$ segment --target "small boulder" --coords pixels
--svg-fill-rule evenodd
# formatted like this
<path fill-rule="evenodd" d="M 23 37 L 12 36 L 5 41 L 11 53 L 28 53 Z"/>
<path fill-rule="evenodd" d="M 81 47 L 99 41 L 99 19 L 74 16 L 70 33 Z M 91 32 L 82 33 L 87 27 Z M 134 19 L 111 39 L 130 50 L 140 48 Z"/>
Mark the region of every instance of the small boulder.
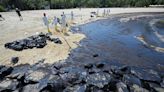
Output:
<path fill-rule="evenodd" d="M 99 88 L 99 87 L 92 85 L 87 85 L 86 91 L 84 92 L 102 92 L 104 91 Z"/>
<path fill-rule="evenodd" d="M 146 88 L 150 90 L 148 91 L 155 92 L 164 92 L 164 88 L 163 88 L 158 84 L 151 82 L 149 82 L 147 83 L 149 88 Z"/>
<path fill-rule="evenodd" d="M 93 64 L 86 64 L 85 63 L 84 68 L 89 69 L 91 69 L 93 66 Z"/>
<path fill-rule="evenodd" d="M 148 70 L 144 69 L 133 67 L 131 70 L 131 74 L 132 74 L 143 80 L 148 81 L 156 82 L 160 83 L 161 79 L 159 75 L 156 71 L 152 70 L 150 70 L 146 69 Z"/>
<path fill-rule="evenodd" d="M 160 84 L 162 88 L 163 87 L 164 89 L 164 78 L 163 78 Z"/>
<path fill-rule="evenodd" d="M 79 80 L 79 75 L 75 73 L 64 73 L 66 74 L 61 74 L 60 76 L 63 81 L 64 79 L 64 81 L 69 83 L 73 85 L 75 83 L 77 83 L 75 82 Z"/>
<path fill-rule="evenodd" d="M 155 91 L 158 92 L 164 92 L 164 88 L 160 87 L 154 87 Z"/>
<path fill-rule="evenodd" d="M 51 92 L 63 92 L 63 91 L 68 85 L 65 81 L 60 78 L 50 81 L 50 83 L 48 83 L 48 87 L 45 89 L 43 90 L 49 90 Z"/>
<path fill-rule="evenodd" d="M 19 57 L 13 57 L 11 58 L 11 62 L 14 66 L 14 64 L 18 63 L 19 59 Z"/>
<path fill-rule="evenodd" d="M 5 67 L 4 65 L 0 65 L 0 70 Z"/>
<path fill-rule="evenodd" d="M 86 85 L 76 85 L 72 87 L 68 87 L 62 92 L 86 92 Z"/>
<path fill-rule="evenodd" d="M 91 69 L 89 69 L 88 72 L 89 74 L 93 74 L 96 73 L 101 72 L 101 69 L 93 68 Z"/>
<path fill-rule="evenodd" d="M 25 86 L 24 86 L 21 91 L 22 92 L 39 92 L 43 89 L 39 87 L 39 84 L 29 84 Z"/>
<path fill-rule="evenodd" d="M 98 54 L 94 54 L 93 56 L 94 58 L 100 56 Z"/>
<path fill-rule="evenodd" d="M 10 75 L 6 76 L 9 78 L 14 78 L 18 79 L 22 78 L 25 74 L 26 73 L 29 71 L 30 67 L 30 65 L 28 64 L 23 64 L 25 65 L 20 65 L 13 67 L 13 70 Z"/>
<path fill-rule="evenodd" d="M 18 82 L 19 81 L 15 80 L 6 79 L 0 82 L 0 91 L 5 90 L 15 90 L 17 88 Z"/>
<path fill-rule="evenodd" d="M 112 78 L 110 82 L 111 83 L 109 83 L 103 87 L 104 92 L 116 92 L 117 90 L 116 84 L 120 82 L 121 81 L 114 78 Z"/>
<path fill-rule="evenodd" d="M 11 73 L 13 69 L 12 67 L 7 67 L 5 66 L 1 68 L 0 71 L 0 79 L 4 79 L 3 78 Z"/>
<path fill-rule="evenodd" d="M 128 87 L 127 89 L 127 85 L 122 82 L 120 82 L 116 84 L 116 88 L 117 92 L 129 92 Z"/>
<path fill-rule="evenodd" d="M 105 73 L 101 72 L 103 73 L 96 73 L 88 75 L 86 80 L 87 84 L 90 84 L 96 86 L 100 88 L 102 88 L 106 85 L 111 81 L 111 76 L 109 74 Z"/>
<path fill-rule="evenodd" d="M 51 41 L 57 44 L 62 44 L 62 41 L 58 38 L 51 38 Z"/>
<path fill-rule="evenodd" d="M 131 70 L 131 67 L 127 66 L 123 66 L 119 68 L 120 71 L 124 73 L 129 74 Z"/>
<path fill-rule="evenodd" d="M 46 71 L 46 68 L 45 70 L 41 69 L 40 69 L 33 71 L 28 71 L 30 72 L 26 73 L 25 79 L 25 83 L 35 82 L 39 82 L 47 76 L 49 72 Z"/>
<path fill-rule="evenodd" d="M 59 70 L 64 66 L 63 63 L 56 63 L 52 65 L 54 66 L 53 67 L 58 70 Z"/>
<path fill-rule="evenodd" d="M 150 92 L 148 90 L 139 86 L 134 84 L 135 85 L 130 86 L 130 91 L 133 92 Z"/>
<path fill-rule="evenodd" d="M 103 68 L 105 64 L 100 62 L 96 64 L 96 67 L 99 68 Z"/>
<path fill-rule="evenodd" d="M 139 79 L 136 77 L 132 75 L 128 75 L 127 74 L 123 75 L 123 80 L 127 85 L 131 85 L 135 84 L 139 86 L 141 86 L 141 82 L 140 79 Z"/>

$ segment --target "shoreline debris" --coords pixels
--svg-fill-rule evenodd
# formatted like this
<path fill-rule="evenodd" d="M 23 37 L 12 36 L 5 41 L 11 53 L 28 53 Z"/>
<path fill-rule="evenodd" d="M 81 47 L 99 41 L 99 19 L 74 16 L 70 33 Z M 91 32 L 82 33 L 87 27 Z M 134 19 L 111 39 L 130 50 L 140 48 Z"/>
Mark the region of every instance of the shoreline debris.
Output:
<path fill-rule="evenodd" d="M 57 44 L 62 44 L 62 41 L 58 38 L 52 38 L 47 34 L 40 33 L 39 35 L 30 36 L 30 37 L 20 40 L 18 40 L 11 42 L 5 44 L 5 48 L 11 49 L 17 51 L 21 51 L 25 49 L 32 49 L 36 47 L 37 48 L 44 48 L 47 44 L 47 40 L 53 42 Z"/>

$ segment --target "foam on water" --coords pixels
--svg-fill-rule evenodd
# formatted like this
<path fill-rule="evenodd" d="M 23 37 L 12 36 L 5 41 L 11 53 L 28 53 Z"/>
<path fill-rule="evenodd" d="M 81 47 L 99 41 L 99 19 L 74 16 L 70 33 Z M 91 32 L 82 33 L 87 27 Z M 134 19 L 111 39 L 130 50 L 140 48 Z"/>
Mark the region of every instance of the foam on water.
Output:
<path fill-rule="evenodd" d="M 143 38 L 139 37 L 138 36 L 139 41 L 144 42 L 142 43 L 149 47 L 155 50 L 155 51 L 162 52 L 164 53 L 164 33 L 163 35 L 161 31 L 164 31 L 164 30 L 160 29 L 159 28 L 155 26 L 157 22 L 161 20 L 162 19 L 152 19 L 149 23 L 148 27 L 150 27 L 146 30 L 148 31 L 152 34 L 151 35 L 143 34 Z"/>

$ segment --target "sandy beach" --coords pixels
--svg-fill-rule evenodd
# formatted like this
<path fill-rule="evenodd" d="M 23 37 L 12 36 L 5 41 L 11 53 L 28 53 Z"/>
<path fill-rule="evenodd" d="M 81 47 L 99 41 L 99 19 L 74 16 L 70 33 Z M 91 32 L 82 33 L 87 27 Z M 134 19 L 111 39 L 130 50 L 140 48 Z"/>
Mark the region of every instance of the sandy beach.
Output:
<path fill-rule="evenodd" d="M 55 10 L 46 10 L 26 11 L 22 11 L 23 21 L 19 21 L 19 18 L 15 12 L 1 12 L 2 15 L 5 19 L 5 21 L 0 21 L 0 65 L 10 65 L 11 56 L 12 57 L 19 57 L 20 59 L 19 63 L 16 65 L 23 64 L 27 64 L 25 63 L 33 64 L 37 62 L 42 59 L 46 59 L 44 63 L 53 63 L 58 61 L 67 59 L 71 50 L 70 50 L 68 45 L 63 38 L 64 37 L 68 42 L 70 46 L 74 49 L 76 48 L 81 40 L 85 38 L 84 34 L 68 32 L 69 36 L 66 36 L 56 32 L 54 32 L 54 28 L 51 24 L 50 26 L 51 30 L 52 31 L 54 36 L 58 37 L 62 40 L 63 44 L 61 45 L 53 44 L 50 42 L 48 42 L 48 45 L 42 49 L 36 49 L 26 50 L 19 52 L 8 49 L 7 50 L 4 46 L 5 43 L 10 42 L 17 40 L 18 40 L 34 35 L 41 32 L 45 33 L 47 32 L 46 28 L 43 23 L 42 19 L 43 13 L 47 14 L 50 20 L 52 20 L 54 16 L 56 16 L 60 18 L 60 16 L 64 10 L 67 17 L 67 21 L 70 21 L 70 15 L 71 11 L 73 11 L 75 15 L 75 19 L 74 21 L 77 25 L 84 24 L 91 21 L 90 18 L 90 12 L 95 12 L 99 9 L 99 15 L 102 16 L 103 10 L 105 9 L 89 8 L 80 9 L 82 10 L 77 9 L 73 9 Z M 109 8 L 110 10 L 110 15 L 114 17 L 114 14 L 128 13 L 145 12 L 164 12 L 164 8 Z M 94 18 L 93 20 L 104 18 L 105 17 L 99 17 L 101 18 Z"/>

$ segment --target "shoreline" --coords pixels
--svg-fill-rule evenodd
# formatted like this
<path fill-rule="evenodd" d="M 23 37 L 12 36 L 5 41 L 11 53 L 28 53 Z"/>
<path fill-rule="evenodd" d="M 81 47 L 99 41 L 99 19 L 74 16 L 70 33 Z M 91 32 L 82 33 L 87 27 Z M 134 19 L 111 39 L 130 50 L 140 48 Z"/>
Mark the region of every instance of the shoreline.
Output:
<path fill-rule="evenodd" d="M 111 9 L 110 15 L 107 17 L 93 18 L 93 20 L 90 20 L 90 12 L 95 11 L 99 8 L 82 8 L 82 9 L 79 13 L 79 9 L 75 9 L 57 10 L 45 10 L 27 11 L 22 11 L 22 16 L 24 17 L 24 21 L 20 21 L 15 12 L 7 12 L 3 13 L 2 11 L 2 16 L 4 13 L 4 17 L 6 14 L 6 19 L 5 21 L 1 21 L 0 26 L 3 30 L 1 31 L 0 38 L 1 41 L 0 46 L 1 51 L 0 52 L 2 55 L 0 59 L 1 61 L 0 63 L 1 65 L 3 60 L 5 62 L 8 61 L 8 64 L 12 56 L 22 56 L 22 55 L 16 52 L 17 53 L 16 55 L 14 51 L 7 50 L 7 53 L 3 45 L 8 42 L 10 42 L 16 40 L 22 39 L 29 36 L 34 35 L 38 32 L 42 32 L 44 33 L 46 32 L 46 28 L 43 26 L 42 19 L 42 13 L 45 12 L 46 12 L 51 20 L 53 17 L 53 15 L 55 15 L 59 17 L 63 10 L 66 14 L 68 17 L 68 14 L 72 11 L 74 11 L 75 15 L 75 22 L 78 23 L 74 25 L 76 26 L 81 25 L 96 21 L 98 20 L 110 18 L 110 17 L 111 16 L 115 16 L 116 15 L 121 16 L 122 12 L 123 14 L 128 13 L 134 13 L 146 11 L 144 13 L 156 12 L 160 12 L 163 13 L 164 11 L 164 9 L 158 8 L 152 8 L 154 9 L 148 8 L 101 8 L 100 11 L 101 15 L 103 11 L 103 9 Z M 77 43 L 82 39 L 86 37 L 82 34 L 72 34 L 70 31 L 71 36 L 66 37 L 67 40 L 72 39 L 71 44 L 76 47 L 74 41 Z M 62 59 L 65 59 L 69 56 L 67 55 L 71 52 L 68 51 L 68 53 L 65 58 L 62 56 L 63 57 Z M 24 62 L 29 62 L 29 60 L 22 60 L 22 64 Z M 8 55 L 9 52 L 11 54 L 12 51 L 13 53 L 12 55 Z M 81 17 L 80 15 L 82 15 L 82 20 L 80 19 Z M 57 34 L 56 36 L 62 36 L 58 34 Z M 24 51 L 26 52 L 30 52 L 31 54 L 31 51 Z M 53 30 L 53 28 L 51 25 L 51 29 Z M 74 35 L 74 38 L 70 37 Z M 54 61 L 57 61 L 61 59 L 59 59 L 58 59 Z M 34 62 L 35 60 L 34 61 L 32 60 L 31 62 Z M 77 41 L 75 40 L 76 38 L 77 40 Z M 57 52 L 60 53 L 60 52 L 61 51 Z M 38 51 L 40 50 L 35 50 Z M 39 56 L 34 56 L 37 57 Z M 66 46 L 65 44 L 64 46 Z M 59 56 L 58 58 L 60 58 Z M 51 60 L 50 62 L 52 62 Z M 24 56 L 23 57 L 24 59 Z M 4 58 L 6 59 L 3 59 Z"/>

